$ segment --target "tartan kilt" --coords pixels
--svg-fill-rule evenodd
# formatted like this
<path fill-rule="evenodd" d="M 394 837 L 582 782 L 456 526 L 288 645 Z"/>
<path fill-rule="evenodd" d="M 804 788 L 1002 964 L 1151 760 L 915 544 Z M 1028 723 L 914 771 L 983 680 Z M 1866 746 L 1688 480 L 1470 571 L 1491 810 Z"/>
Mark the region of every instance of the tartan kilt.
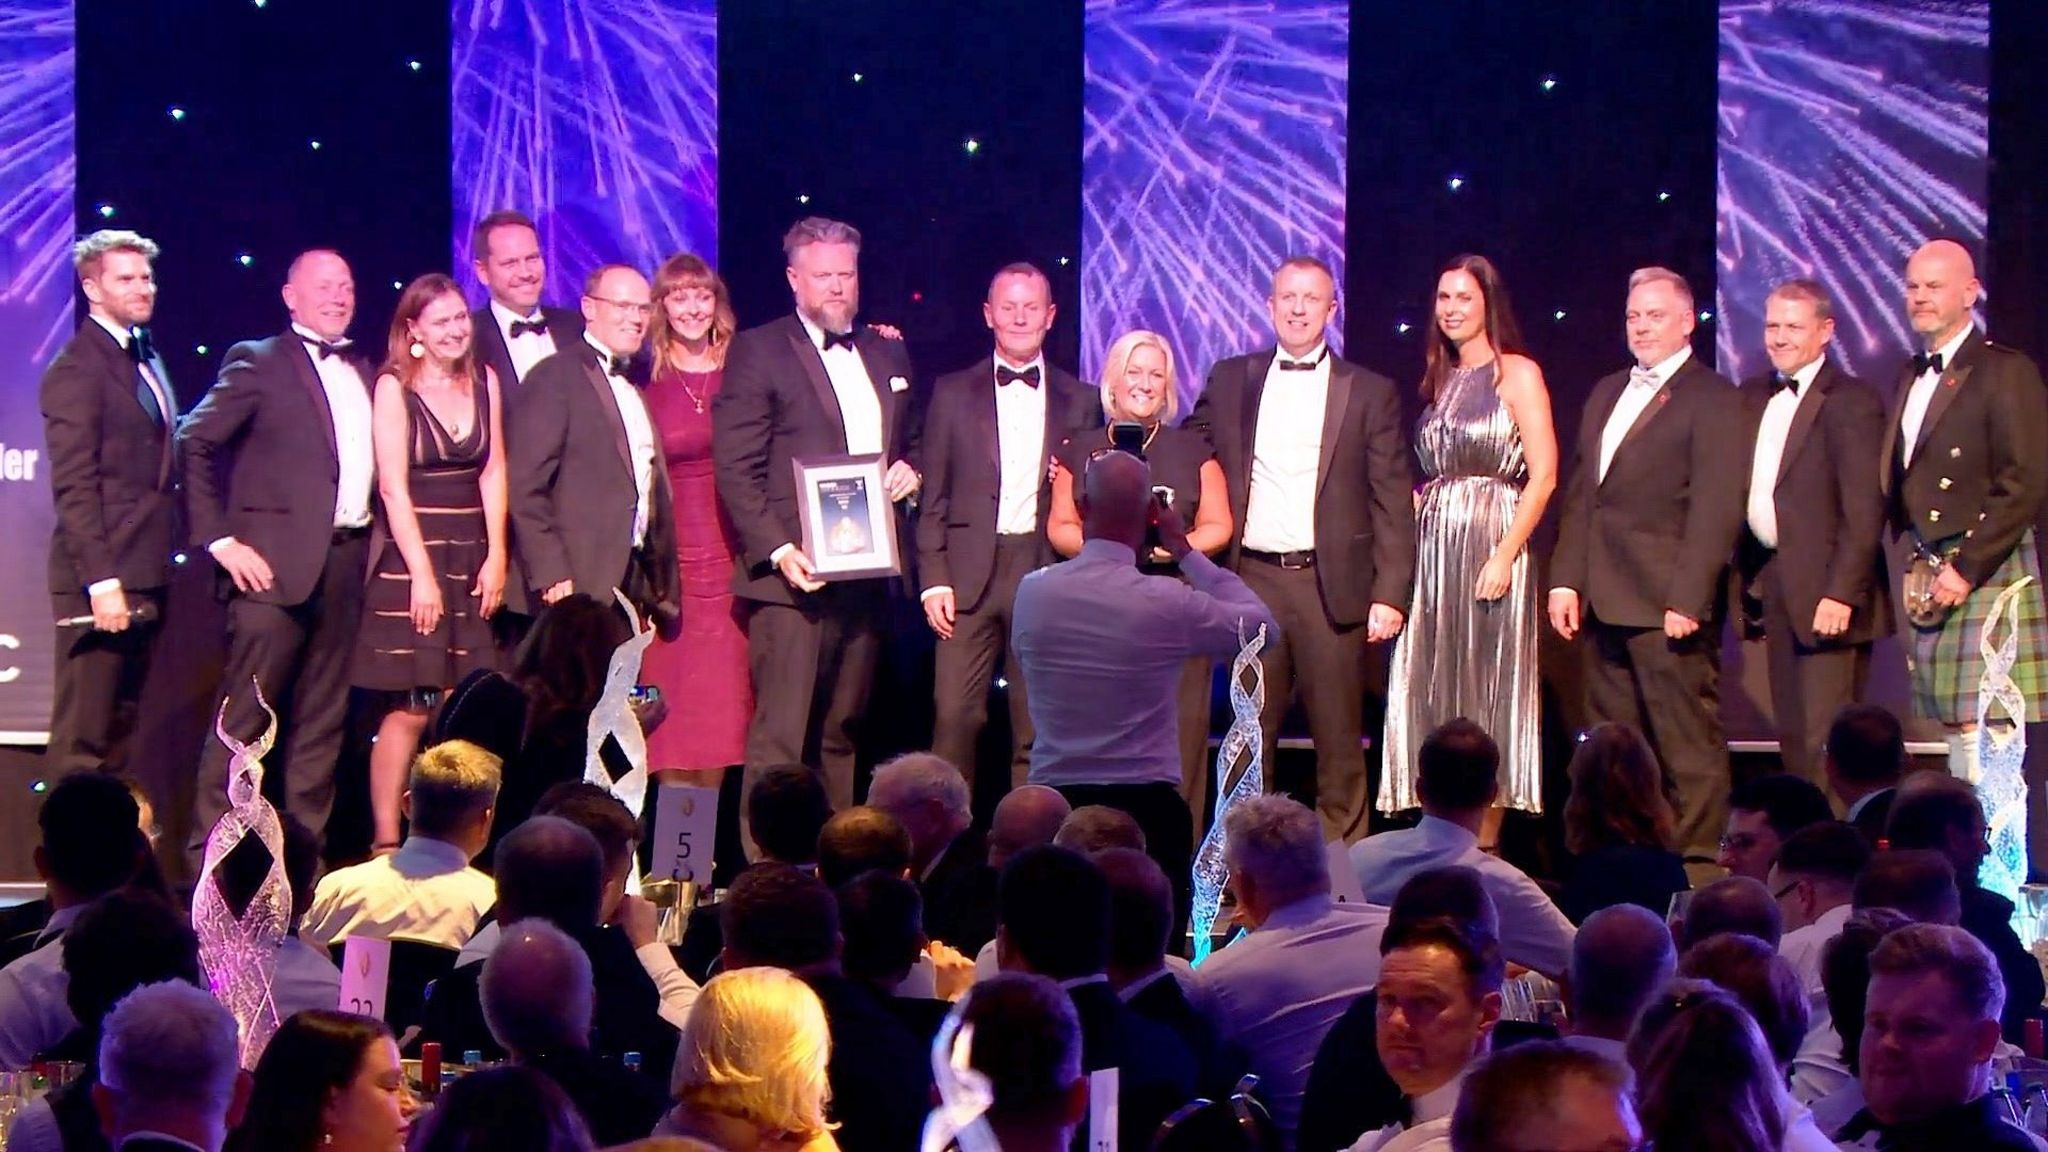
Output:
<path fill-rule="evenodd" d="M 1978 692 L 1985 669 L 1981 646 L 1983 627 L 2000 592 L 2025 575 L 2033 582 L 2019 594 L 2012 615 L 2018 628 L 2018 651 L 2010 677 L 2024 699 L 2028 722 L 2048 719 L 2048 602 L 2044 596 L 2034 533 L 2030 528 L 1987 583 L 1978 588 L 1938 628 L 1924 629 L 1907 621 L 1908 637 L 1907 651 L 1914 713 L 1950 726 L 1977 723 Z"/>

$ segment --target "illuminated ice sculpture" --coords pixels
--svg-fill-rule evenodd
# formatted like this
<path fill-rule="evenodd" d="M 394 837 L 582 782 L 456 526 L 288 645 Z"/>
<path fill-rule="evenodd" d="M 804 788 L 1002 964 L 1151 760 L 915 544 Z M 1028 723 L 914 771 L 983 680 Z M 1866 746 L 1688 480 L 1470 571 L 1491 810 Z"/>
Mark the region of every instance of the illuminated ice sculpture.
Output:
<path fill-rule="evenodd" d="M 1196 852 L 1192 870 L 1192 904 L 1193 964 L 1200 965 L 1211 951 L 1211 932 L 1218 916 L 1228 874 L 1225 852 L 1225 817 L 1232 807 L 1242 801 L 1265 793 L 1260 717 L 1265 697 L 1263 666 L 1258 656 L 1268 640 L 1264 624 L 1245 640 L 1232 664 L 1229 695 L 1234 716 L 1217 752 L 1214 779 L 1215 806 L 1213 823 Z M 1232 768 L 1241 762 L 1243 766 L 1232 781 Z"/>
<path fill-rule="evenodd" d="M 2027 875 L 2027 784 L 2022 767 L 2026 748 L 2025 724 L 2029 721 L 2024 697 L 2010 676 L 2017 657 L 2021 624 L 2018 618 L 2018 599 L 2032 578 L 2022 578 L 2000 592 L 1984 624 L 1980 642 L 1984 666 L 1977 699 L 1977 729 L 1979 775 L 1975 787 L 1986 818 L 1990 852 L 1980 867 L 1979 883 L 2025 909 L 2019 890 Z M 2031 938 L 2039 929 L 2031 924 L 2022 929 L 2022 937 Z"/>

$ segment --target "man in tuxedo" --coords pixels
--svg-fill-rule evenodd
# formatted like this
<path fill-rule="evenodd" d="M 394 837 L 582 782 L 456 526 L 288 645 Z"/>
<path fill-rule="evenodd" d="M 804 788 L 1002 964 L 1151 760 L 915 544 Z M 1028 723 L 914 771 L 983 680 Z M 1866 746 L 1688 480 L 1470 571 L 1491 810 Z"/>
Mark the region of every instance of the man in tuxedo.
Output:
<path fill-rule="evenodd" d="M 151 269 L 158 245 L 132 231 L 101 230 L 76 243 L 72 258 L 88 303 L 88 317 L 43 375 L 40 393 L 56 522 L 49 554 L 49 585 L 57 624 L 55 690 L 47 764 L 56 773 L 126 767 L 129 724 L 121 721 L 123 700 L 131 707 L 139 697 L 164 604 L 176 519 L 174 459 L 175 393 L 147 329 L 157 292 Z"/>
<path fill-rule="evenodd" d="M 890 462 L 883 482 L 888 500 L 901 502 L 919 489 L 920 478 L 906 458 L 910 364 L 901 344 L 853 324 L 859 309 L 859 231 L 842 222 L 812 217 L 797 222 L 783 239 L 796 313 L 736 334 L 727 357 L 723 387 L 713 402 L 713 447 L 718 490 L 740 538 L 741 550 L 733 591 L 754 607 L 749 626 L 750 669 L 757 699 L 745 750 L 745 774 L 748 786 L 767 765 L 792 762 L 821 765 L 835 810 L 853 805 L 855 765 L 854 730 L 865 712 L 879 650 L 888 583 L 880 578 L 834 582 L 821 579 L 803 542 L 793 462 L 810 456 L 879 456 Z"/>
<path fill-rule="evenodd" d="M 285 720 L 283 781 L 287 810 L 319 835 L 333 807 L 335 762 L 341 746 L 355 637 L 362 614 L 374 481 L 370 384 L 374 369 L 345 336 L 356 306 L 352 272 L 339 253 L 315 248 L 293 260 L 283 292 L 291 327 L 279 336 L 237 344 L 226 353 L 217 381 L 181 424 L 178 435 L 192 536 L 217 562 L 228 603 L 229 652 L 222 683 L 228 731 L 245 742 L 261 736 L 267 723 L 251 682 Z M 210 735 L 200 758 L 190 850 L 196 855 L 226 803 L 228 749 Z"/>
<path fill-rule="evenodd" d="M 1741 394 L 1752 453 L 1746 516 L 1737 551 L 1744 590 L 1744 625 L 1763 632 L 1783 767 L 1817 785 L 1823 785 L 1822 740 L 1836 713 L 1862 695 L 1874 641 L 1895 628 L 1880 537 L 1883 510 L 1868 448 L 1882 439 L 1883 406 L 1876 394 L 1825 355 L 1834 333 L 1830 296 L 1818 282 L 1794 278 L 1776 286 L 1765 303 L 1765 343 L 1774 371 L 1744 382 Z"/>
<path fill-rule="evenodd" d="M 532 368 L 507 416 L 511 512 L 533 604 L 552 604 L 578 591 L 610 605 L 616 588 L 665 634 L 680 623 L 680 588 L 672 498 L 654 424 L 637 387 L 629 380 L 630 362 L 643 343 L 652 309 L 649 281 L 629 265 L 606 264 L 587 277 L 582 303 L 584 326 L 581 338 Z"/>
<path fill-rule="evenodd" d="M 974 775 L 978 741 L 987 717 L 989 686 L 999 667 L 1006 676 L 1013 748 L 1006 788 L 1024 783 L 1032 737 L 1024 679 L 1008 640 L 1012 606 L 1023 575 L 1056 559 L 1045 532 L 1050 503 L 1049 460 L 1063 440 L 1100 422 L 1099 396 L 1075 377 L 1046 363 L 1042 347 L 1056 315 L 1048 278 L 1032 264 L 1011 264 L 992 278 L 982 315 L 995 337 L 993 364 L 988 359 L 938 379 L 923 425 L 924 491 L 916 526 L 922 608 L 939 642 L 935 655 L 933 752 Z"/>
<path fill-rule="evenodd" d="M 1335 281 L 1327 265 L 1311 257 L 1294 257 L 1277 269 L 1268 302 L 1278 346 L 1217 363 L 1189 419 L 1210 438 L 1228 484 L 1234 533 L 1225 561 L 1272 610 L 1280 625 L 1262 654 L 1267 680 L 1263 723 L 1265 764 L 1275 763 L 1278 734 L 1293 695 L 1299 691 L 1317 756 L 1317 809 L 1327 839 L 1362 837 L 1370 792 L 1362 739 L 1367 644 L 1392 640 L 1401 629 L 1415 564 L 1413 477 L 1399 399 L 1391 380 L 1332 355 L 1324 335 L 1336 309 Z M 1191 809 L 1203 811 L 1203 780 L 1184 781 Z"/>
<path fill-rule="evenodd" d="M 1951 773 L 1975 783 L 1978 773 L 1976 725 L 1979 687 L 1985 671 L 1980 642 L 1994 606 L 2011 590 L 2009 615 L 2019 647 L 2010 676 L 2022 697 L 2027 721 L 2041 720 L 2048 705 L 2048 625 L 2033 527 L 2048 488 L 2048 402 L 2037 367 L 2025 354 L 1993 343 L 1977 330 L 1970 315 L 1981 293 L 1970 254 L 1953 241 L 1938 239 L 1917 250 L 1906 267 L 1906 301 L 1911 324 L 1923 347 L 1900 375 L 1883 441 L 1881 474 L 1886 513 L 1903 551 L 1941 559 L 1928 607 L 1938 620 L 1915 619 L 1908 635 L 1915 712 L 1946 726 Z"/>
<path fill-rule="evenodd" d="M 1727 380 L 1693 356 L 1694 298 L 1682 276 L 1654 266 L 1631 275 L 1626 316 L 1627 339 L 1635 364 L 1596 383 L 1585 409 L 1553 558 L 1547 616 L 1568 642 L 1585 633 L 1586 706 L 1591 722 L 1620 722 L 1642 731 L 1677 784 L 1681 800 L 1680 849 L 1689 858 L 1711 861 L 1717 853 L 1730 783 L 1728 756 L 1718 709 L 1719 641 L 1726 575 L 1743 515 L 1744 471 L 1727 458 L 1742 437 L 1739 396 Z"/>
<path fill-rule="evenodd" d="M 558 352 L 573 347 L 584 328 L 583 316 L 575 310 L 542 304 L 541 296 L 546 284 L 547 271 L 534 222 L 523 213 L 510 209 L 492 212 L 478 221 L 471 235 L 474 271 L 488 292 L 488 303 L 474 328 L 477 356 L 497 374 L 502 394 L 511 399 L 519 393 L 519 386 L 539 363 Z"/>

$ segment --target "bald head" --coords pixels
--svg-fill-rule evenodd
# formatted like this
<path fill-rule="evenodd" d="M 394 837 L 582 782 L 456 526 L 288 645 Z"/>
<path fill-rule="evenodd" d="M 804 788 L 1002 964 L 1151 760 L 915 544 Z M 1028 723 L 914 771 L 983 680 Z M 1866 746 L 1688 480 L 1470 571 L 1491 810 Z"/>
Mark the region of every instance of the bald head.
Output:
<path fill-rule="evenodd" d="M 1911 256 L 1906 269 L 1906 298 L 1910 323 L 1925 349 L 1938 350 L 1962 329 L 1981 293 L 1972 257 L 1962 245 L 1950 239 L 1937 239 L 1922 246 Z"/>
<path fill-rule="evenodd" d="M 1596 911 L 1583 922 L 1575 938 L 1570 972 L 1571 1018 L 1578 1033 L 1625 1041 L 1644 1006 L 1675 973 L 1678 958 L 1671 935 L 1663 920 L 1649 910 L 1634 904 L 1621 904 Z"/>
<path fill-rule="evenodd" d="M 1147 464 L 1136 456 L 1120 451 L 1110 451 L 1090 460 L 1085 469 L 1078 501 L 1086 539 L 1101 538 L 1128 545 L 1135 551 L 1142 548 L 1149 524 L 1150 474 Z"/>
<path fill-rule="evenodd" d="M 1070 813 L 1070 805 L 1060 793 L 1050 787 L 1028 784 L 1012 789 L 995 808 L 988 837 L 988 862 L 991 868 L 1000 869 L 1010 857 L 1027 848 L 1050 843 Z"/>
<path fill-rule="evenodd" d="M 550 922 L 536 917 L 522 920 L 506 928 L 491 955 L 485 960 L 480 979 L 480 1002 L 490 1032 L 500 1045 L 517 1057 L 543 1052 L 583 1049 L 588 1044 L 594 1004 L 593 972 L 587 955 L 575 941 Z"/>

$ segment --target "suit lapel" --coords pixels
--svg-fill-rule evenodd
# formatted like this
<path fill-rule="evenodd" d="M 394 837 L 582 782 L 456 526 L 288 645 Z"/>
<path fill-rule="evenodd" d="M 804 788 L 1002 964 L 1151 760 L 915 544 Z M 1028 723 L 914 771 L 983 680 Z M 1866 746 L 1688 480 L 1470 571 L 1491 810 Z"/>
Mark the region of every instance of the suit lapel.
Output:
<path fill-rule="evenodd" d="M 580 360 L 587 381 L 595 394 L 599 410 L 603 413 L 610 428 L 620 460 L 630 478 L 636 476 L 625 425 L 615 393 L 605 373 L 599 369 L 593 355 L 585 354 Z"/>
<path fill-rule="evenodd" d="M 311 349 L 304 339 L 295 331 L 288 330 L 282 338 L 286 345 L 284 352 L 321 418 L 321 426 L 330 459 L 338 466 L 339 456 L 333 414 L 323 385 L 316 370 Z"/>
<path fill-rule="evenodd" d="M 1600 444 L 1627 382 L 1627 375 L 1625 371 L 1597 385 L 1586 407 L 1581 443 L 1590 448 L 1597 484 L 1605 482 L 1600 469 Z"/>
<path fill-rule="evenodd" d="M 820 351 L 813 343 L 801 322 L 792 317 L 787 333 L 792 353 L 801 365 L 818 399 L 825 417 L 835 430 L 843 447 L 846 439 L 846 431 L 836 394 L 826 373 Z"/>
<path fill-rule="evenodd" d="M 856 348 L 870 383 L 876 394 L 881 423 L 882 453 L 886 464 L 893 455 L 895 412 L 898 396 L 890 384 L 891 377 L 873 354 L 878 351 L 877 342 L 885 339 L 863 329 L 856 335 Z"/>
<path fill-rule="evenodd" d="M 1936 386 L 1920 425 L 1913 447 L 1912 459 L 1917 461 L 1933 430 L 1955 401 L 1974 369 L 1976 362 L 1975 352 L 1982 339 L 1981 334 L 1973 330 L 1955 356 L 1956 363 L 1946 366 Z"/>
<path fill-rule="evenodd" d="M 1354 375 L 1348 366 L 1332 356 L 1325 404 L 1316 490 L 1319 495 L 1332 472 L 1339 437 L 1344 426 L 1355 391 Z"/>
<path fill-rule="evenodd" d="M 1816 426 L 1821 411 L 1834 384 L 1832 365 L 1824 365 L 1805 395 L 1801 397 L 1793 416 L 1779 460 L 1774 486 L 1782 484 L 1795 459 Z"/>
<path fill-rule="evenodd" d="M 167 488 L 173 463 L 175 432 L 179 417 L 176 395 L 161 357 L 152 353 L 148 367 L 159 387 L 151 392 L 157 406 L 163 408 L 162 420 L 157 430 L 160 438 L 160 462 L 158 480 L 159 489 Z M 150 384 L 142 378 L 138 368 L 134 373 L 137 389 L 150 390 Z M 138 392 L 136 400 L 139 407 L 142 401 Z"/>
<path fill-rule="evenodd" d="M 971 424 L 977 437 L 983 442 L 986 457 L 998 479 L 998 489 L 1002 472 L 1001 455 L 1001 431 L 996 387 L 991 372 L 974 390 L 969 399 Z M 1045 425 L 1050 426 L 1053 414 L 1052 405 L 1047 403 Z M 1041 388 L 1047 383 L 1041 380 Z"/>
<path fill-rule="evenodd" d="M 1909 365 L 1901 370 L 1901 377 L 1893 392 L 1893 397 L 1882 443 L 1880 462 L 1880 494 L 1888 499 L 1892 493 L 1894 463 L 1898 460 L 1900 434 L 1904 411 L 1909 400 L 1911 386 L 1914 378 Z"/>
<path fill-rule="evenodd" d="M 1695 361 L 1688 359 L 1684 365 L 1664 384 L 1641 411 L 1616 445 L 1614 460 L 1618 460 L 1621 454 L 1668 406 L 1676 382 L 1693 369 Z M 1613 472 L 1613 460 L 1610 460 L 1609 475 Z"/>

